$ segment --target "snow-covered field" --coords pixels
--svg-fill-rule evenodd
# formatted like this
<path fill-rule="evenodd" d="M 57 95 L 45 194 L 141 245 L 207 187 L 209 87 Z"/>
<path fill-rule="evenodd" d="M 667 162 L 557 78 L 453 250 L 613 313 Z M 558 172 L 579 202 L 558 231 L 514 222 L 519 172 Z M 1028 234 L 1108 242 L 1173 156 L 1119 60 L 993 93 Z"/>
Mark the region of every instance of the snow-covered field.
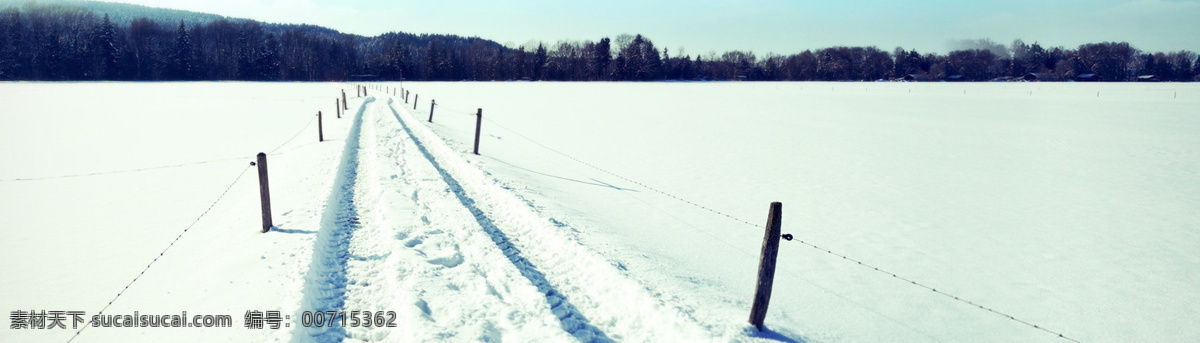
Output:
<path fill-rule="evenodd" d="M 231 314 L 234 328 L 87 328 L 75 341 L 211 340 L 564 341 L 705 341 L 775 340 L 816 342 L 939 341 L 1065 341 L 1051 334 L 794 241 L 783 241 L 766 333 L 757 334 L 746 324 L 768 203 L 784 202 L 783 231 L 809 243 L 1080 341 L 1189 341 L 1200 334 L 1200 187 L 1200 84 L 628 83 L 536 83 L 403 83 L 404 88 L 421 96 L 417 107 L 379 91 L 358 98 L 350 84 L 168 83 L 0 83 L 5 109 L 0 115 L 0 257 L 3 261 L 0 310 L 84 311 L 90 317 L 122 293 L 104 313 Z M 395 311 L 397 328 L 296 328 L 302 310 Z M 257 182 L 249 161 L 259 151 L 268 152 L 276 231 L 260 234 Z M 246 310 L 275 310 L 293 317 L 291 328 L 243 329 Z M 66 340 L 77 331 L 5 329 L 0 341 Z M 471 154 L 476 107 L 484 111 L 481 156 Z M 333 99 L 344 89 L 351 99 L 346 117 L 335 119 Z M 315 111 L 324 111 L 325 143 L 316 143 Z M 441 104 L 428 124 L 430 98 Z M 228 188 L 228 193 L 180 236 Z"/>

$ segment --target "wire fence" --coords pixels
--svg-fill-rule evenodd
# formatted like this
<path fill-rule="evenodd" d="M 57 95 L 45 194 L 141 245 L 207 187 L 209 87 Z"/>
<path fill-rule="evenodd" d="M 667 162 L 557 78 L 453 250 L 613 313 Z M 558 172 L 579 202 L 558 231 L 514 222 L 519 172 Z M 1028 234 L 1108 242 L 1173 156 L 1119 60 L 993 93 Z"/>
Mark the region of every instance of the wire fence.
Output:
<path fill-rule="evenodd" d="M 116 174 L 142 172 L 155 170 L 176 168 L 199 165 L 249 158 L 245 156 L 238 157 L 234 157 L 211 160 L 167 165 L 121 170 L 107 171 L 76 174 L 51 176 L 35 177 L 7 179 L 0 180 L 0 182 L 31 181 L 72 178 L 96 176 Z"/>
<path fill-rule="evenodd" d="M 189 231 L 217 205 L 240 180 L 250 168 L 248 164 L 216 199 L 194 220 L 181 232 L 177 235 L 171 243 L 165 248 L 149 263 L 143 268 L 141 272 L 122 288 L 96 315 L 101 315 L 137 281 L 161 258 L 165 255 L 165 253 L 177 243 L 181 237 Z M 72 341 L 82 333 L 89 325 L 85 325 L 76 332 L 68 342 Z"/>
<path fill-rule="evenodd" d="M 209 213 L 229 192 L 243 177 L 254 164 L 250 163 L 240 171 L 219 196 L 185 228 L 154 258 L 105 305 L 100 310 L 96 315 L 101 315 L 123 295 L 127 292 L 132 285 L 136 282 L 178 242 L 187 233 Z M 14 179 L 20 181 L 38 179 L 43 179 L 90 176 L 143 171 L 178 167 L 239 159 L 253 159 L 255 156 L 250 156 L 198 162 L 176 165 L 134 169 L 111 172 L 102 172 L 85 174 L 25 179 Z M 293 141 L 310 126 L 317 116 L 313 116 L 299 131 L 286 141 L 270 151 L 272 154 Z M 84 325 L 67 341 L 70 342 L 77 338 L 89 325 Z"/>
<path fill-rule="evenodd" d="M 473 116 L 477 114 L 477 111 L 466 111 L 457 109 L 439 104 L 438 104 L 434 107 L 450 111 L 451 112 L 460 114 Z"/>
<path fill-rule="evenodd" d="M 802 239 L 796 239 L 790 234 L 783 234 L 783 238 L 788 241 L 794 241 L 806 247 L 811 248 L 854 264 L 882 274 L 916 287 L 922 288 L 968 306 L 992 313 L 1006 319 L 1050 334 L 1062 339 L 1073 342 L 1082 342 L 1060 332 L 1048 329 L 1043 325 L 1033 323 L 1015 316 L 941 290 L 929 285 L 848 256 L 819 246 Z M 748 226 L 761 229 L 765 224 L 755 224 L 751 222 L 712 208 L 619 174 L 586 161 L 537 141 L 524 134 L 485 116 L 484 120 L 521 138 L 541 148 L 564 157 L 582 165 L 639 186 L 688 205 L 732 220 Z M 437 103 L 436 107 L 456 112 L 473 116 L 477 113 L 458 110 Z M 728 244 L 714 236 L 708 235 L 713 238 Z"/>

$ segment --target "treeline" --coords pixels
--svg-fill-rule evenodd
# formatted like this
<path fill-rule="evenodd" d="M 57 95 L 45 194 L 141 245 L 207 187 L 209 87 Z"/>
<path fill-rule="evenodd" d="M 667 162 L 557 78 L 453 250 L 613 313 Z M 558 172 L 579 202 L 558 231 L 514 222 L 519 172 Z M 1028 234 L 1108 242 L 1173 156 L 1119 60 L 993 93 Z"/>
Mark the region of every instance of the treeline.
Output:
<path fill-rule="evenodd" d="M 266 81 L 415 80 L 535 80 L 586 81 L 729 80 L 768 81 L 863 81 L 896 79 L 980 81 L 1019 78 L 1035 73 L 1039 80 L 1072 80 L 1126 81 L 1137 80 L 1190 81 L 1200 79 L 1200 62 L 1194 52 L 1147 53 L 1122 42 L 1084 44 L 1075 49 L 1027 44 L 1019 40 L 1007 46 L 984 40 L 974 41 L 967 47 L 941 55 L 897 48 L 889 52 L 873 47 L 834 47 L 788 55 L 768 54 L 762 57 L 745 51 L 691 55 L 656 47 L 651 40 L 640 35 L 624 35 L 592 41 L 527 44 L 513 48 L 485 39 L 443 35 L 419 35 L 392 33 L 366 38 L 315 26 L 266 24 L 243 19 L 208 19 L 191 23 L 138 18 L 123 23 L 70 3 L 39 5 L 33 2 L 0 10 L 0 80 L 243 80 Z"/>

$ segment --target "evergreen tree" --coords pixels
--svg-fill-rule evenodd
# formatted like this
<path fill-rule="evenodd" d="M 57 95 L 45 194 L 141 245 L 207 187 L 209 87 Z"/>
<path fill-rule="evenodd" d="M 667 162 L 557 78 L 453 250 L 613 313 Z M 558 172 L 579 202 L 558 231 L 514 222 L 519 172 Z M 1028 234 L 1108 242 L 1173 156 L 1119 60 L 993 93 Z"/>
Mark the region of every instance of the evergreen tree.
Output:
<path fill-rule="evenodd" d="M 537 80 L 541 80 L 544 76 L 543 74 L 548 60 L 547 52 L 543 44 L 539 43 L 538 47 L 536 50 L 533 65 L 533 79 Z"/>
<path fill-rule="evenodd" d="M 191 39 L 183 20 L 181 20 L 177 32 L 176 44 L 168 66 L 168 73 L 167 78 L 175 80 L 191 80 L 194 76 L 193 53 Z"/>
<path fill-rule="evenodd" d="M 612 59 L 610 39 L 604 36 L 595 46 L 593 65 L 593 77 L 597 80 L 606 80 L 610 79 L 609 68 Z"/>
<path fill-rule="evenodd" d="M 426 45 L 425 54 L 425 75 L 427 79 L 437 80 L 441 80 L 442 77 L 441 72 L 443 70 L 440 58 L 440 52 L 439 47 L 436 41 L 431 41 Z"/>
<path fill-rule="evenodd" d="M 1193 62 L 1192 67 L 1193 81 L 1200 81 L 1200 57 L 1197 57 Z"/>
<path fill-rule="evenodd" d="M 649 39 L 643 39 L 640 50 L 641 59 L 643 62 L 639 69 L 639 75 L 638 79 L 643 81 L 652 80 L 660 80 L 662 76 L 662 60 L 657 49 Z"/>
<path fill-rule="evenodd" d="M 617 79 L 622 81 L 631 80 L 639 80 L 643 74 L 646 62 L 642 50 L 644 39 L 640 34 L 637 34 L 630 44 L 622 48 L 619 58 L 624 57 L 618 64 L 621 71 L 618 75 Z"/>
<path fill-rule="evenodd" d="M 247 30 L 240 30 L 238 35 L 237 52 L 237 78 L 241 80 L 254 80 L 257 69 L 254 64 L 254 60 L 252 57 L 256 52 L 256 46 L 251 45 Z"/>
<path fill-rule="evenodd" d="M 275 34 L 267 34 L 265 40 L 261 44 L 258 49 L 255 62 L 257 69 L 257 75 L 259 80 L 270 81 L 276 81 L 280 79 L 281 75 L 281 62 L 279 56 L 279 44 Z"/>
<path fill-rule="evenodd" d="M 693 66 L 690 55 L 688 55 L 679 60 L 677 70 L 678 68 L 677 77 L 680 79 L 685 80 L 689 80 L 694 79 L 694 73 Z"/>
<path fill-rule="evenodd" d="M 15 7 L 11 7 L 0 12 L 0 25 L 7 33 L 0 42 L 0 78 L 11 79 L 26 79 L 28 76 L 26 70 L 26 62 L 21 49 L 24 42 L 23 31 L 25 27 L 22 23 L 20 11 Z"/>
<path fill-rule="evenodd" d="M 72 76 L 70 72 L 71 68 L 64 63 L 64 56 L 65 52 L 58 39 L 44 39 L 39 47 L 36 60 L 33 66 L 35 71 L 39 70 L 45 72 L 41 75 L 43 79 L 50 80 L 69 80 Z"/>
<path fill-rule="evenodd" d="M 617 81 L 623 81 L 627 80 L 627 76 L 629 73 L 628 69 L 628 65 L 625 54 L 619 54 L 614 61 L 614 67 L 611 75 L 609 79 Z"/>
<path fill-rule="evenodd" d="M 100 61 L 100 69 L 98 77 L 107 80 L 113 80 L 119 78 L 120 67 L 119 66 L 120 52 L 117 46 L 116 37 L 116 30 L 107 13 L 103 17 L 102 23 L 97 28 L 95 35 L 95 48 L 92 50 L 97 54 L 96 58 Z"/>
<path fill-rule="evenodd" d="M 524 46 L 520 46 L 514 53 L 515 65 L 516 68 L 515 73 L 515 78 L 519 80 L 528 77 L 529 73 L 528 71 L 527 54 Z"/>

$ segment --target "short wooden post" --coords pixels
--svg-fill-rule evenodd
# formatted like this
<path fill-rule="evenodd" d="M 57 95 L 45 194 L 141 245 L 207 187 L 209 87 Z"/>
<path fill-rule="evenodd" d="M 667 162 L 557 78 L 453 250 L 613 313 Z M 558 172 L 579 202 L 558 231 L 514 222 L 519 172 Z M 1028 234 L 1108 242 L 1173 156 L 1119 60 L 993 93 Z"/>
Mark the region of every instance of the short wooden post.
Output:
<path fill-rule="evenodd" d="M 318 126 L 319 138 L 319 142 L 323 142 L 323 126 L 322 115 L 320 111 L 319 110 L 317 115 L 318 117 Z"/>
<path fill-rule="evenodd" d="M 475 135 L 474 146 L 474 154 L 479 156 L 479 149 L 480 135 L 482 116 L 482 110 L 480 107 L 477 111 L 477 119 Z"/>
<path fill-rule="evenodd" d="M 342 90 L 342 109 L 344 110 L 348 110 L 348 105 L 346 99 L 346 94 L 345 90 Z"/>
<path fill-rule="evenodd" d="M 773 201 L 770 206 L 766 231 L 762 248 L 756 290 L 749 321 L 753 325 L 760 331 L 762 331 L 769 303 L 772 290 L 781 231 L 782 203 Z"/>
<path fill-rule="evenodd" d="M 335 98 L 335 111 L 337 115 L 337 118 L 341 119 L 341 108 L 340 99 Z"/>
<path fill-rule="evenodd" d="M 363 97 L 367 97 L 368 96 L 367 87 L 363 87 L 362 89 L 363 93 Z"/>
<path fill-rule="evenodd" d="M 413 107 L 414 110 L 418 109 L 417 108 L 417 103 L 419 98 L 419 94 L 414 96 Z"/>
<path fill-rule="evenodd" d="M 268 181 L 266 154 L 261 152 L 257 154 L 257 164 L 260 188 L 260 193 L 262 217 L 262 232 L 264 233 L 268 232 L 273 225 L 270 204 L 270 199 Z"/>
<path fill-rule="evenodd" d="M 407 90 L 404 94 L 405 103 L 407 104 L 408 103 L 408 99 L 409 93 Z"/>
<path fill-rule="evenodd" d="M 431 122 L 433 117 L 434 111 L 436 104 L 436 99 L 433 99 L 431 102 L 431 106 L 430 113 L 428 121 Z"/>

